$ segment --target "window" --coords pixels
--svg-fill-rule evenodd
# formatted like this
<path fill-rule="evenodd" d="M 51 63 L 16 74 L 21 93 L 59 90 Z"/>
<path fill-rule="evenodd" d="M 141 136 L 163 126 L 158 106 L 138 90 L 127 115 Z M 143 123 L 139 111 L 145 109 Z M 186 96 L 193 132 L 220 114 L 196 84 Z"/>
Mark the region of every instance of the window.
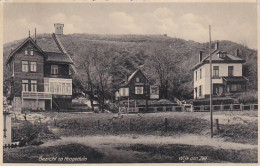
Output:
<path fill-rule="evenodd" d="M 29 91 L 29 84 L 28 80 L 22 80 L 22 91 L 27 92 Z"/>
<path fill-rule="evenodd" d="M 198 96 L 197 92 L 197 88 L 196 86 L 194 93 L 195 91 L 195 98 L 196 100 Z"/>
<path fill-rule="evenodd" d="M 140 78 L 138 77 L 136 77 L 136 82 L 140 82 Z"/>
<path fill-rule="evenodd" d="M 51 74 L 58 74 L 58 65 L 51 65 Z"/>
<path fill-rule="evenodd" d="M 67 94 L 71 94 L 71 93 L 72 88 L 71 90 L 71 84 L 69 83 L 67 83 Z"/>
<path fill-rule="evenodd" d="M 28 72 L 28 61 L 22 61 L 22 72 Z"/>
<path fill-rule="evenodd" d="M 129 96 L 129 89 L 127 88 L 120 88 L 120 96 Z"/>
<path fill-rule="evenodd" d="M 237 88 L 235 84 L 231 85 L 231 91 L 237 91 Z"/>
<path fill-rule="evenodd" d="M 150 94 L 153 95 L 159 95 L 159 90 L 158 86 L 151 86 L 150 89 Z"/>
<path fill-rule="evenodd" d="M 31 91 L 33 92 L 37 92 L 37 80 L 31 80 Z"/>
<path fill-rule="evenodd" d="M 30 62 L 30 71 L 32 72 L 36 72 L 37 64 L 36 62 Z"/>
<path fill-rule="evenodd" d="M 233 76 L 233 71 L 234 67 L 232 66 L 228 66 L 228 76 Z"/>
<path fill-rule="evenodd" d="M 28 55 L 28 50 L 26 48 L 25 53 L 25 55 Z"/>
<path fill-rule="evenodd" d="M 30 50 L 30 55 L 33 55 L 34 53 L 33 49 Z"/>
<path fill-rule="evenodd" d="M 202 69 L 200 69 L 200 80 L 202 77 Z"/>
<path fill-rule="evenodd" d="M 219 66 L 213 66 L 213 77 L 219 77 Z"/>
<path fill-rule="evenodd" d="M 199 86 L 199 96 L 202 96 L 202 86 L 203 85 Z"/>
<path fill-rule="evenodd" d="M 197 82 L 197 70 L 195 73 L 195 79 Z"/>
<path fill-rule="evenodd" d="M 135 87 L 135 94 L 143 94 L 143 87 Z"/>

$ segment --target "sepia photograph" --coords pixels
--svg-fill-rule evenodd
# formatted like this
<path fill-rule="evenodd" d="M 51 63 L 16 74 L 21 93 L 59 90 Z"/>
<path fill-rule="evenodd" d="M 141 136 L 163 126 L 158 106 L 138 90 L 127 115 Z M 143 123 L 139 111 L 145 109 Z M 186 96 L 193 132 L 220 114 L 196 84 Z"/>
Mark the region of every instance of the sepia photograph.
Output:
<path fill-rule="evenodd" d="M 2 69 L 3 109 L 3 163 L 27 163 L 48 164 L 57 163 L 62 164 L 95 163 L 99 164 L 126 163 L 258 163 L 258 88 L 257 27 L 259 4 L 255 2 L 177 2 L 127 1 L 121 3 L 95 0 L 87 2 L 45 2 L 41 3 L 29 2 L 1 1 L 3 12 L 2 40 L 3 55 Z"/>

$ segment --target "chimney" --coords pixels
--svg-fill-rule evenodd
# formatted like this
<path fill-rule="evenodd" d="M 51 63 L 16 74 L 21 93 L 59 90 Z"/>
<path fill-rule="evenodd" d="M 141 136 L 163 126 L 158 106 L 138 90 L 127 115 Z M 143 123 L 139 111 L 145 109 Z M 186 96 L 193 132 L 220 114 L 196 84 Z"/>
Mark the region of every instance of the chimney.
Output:
<path fill-rule="evenodd" d="M 126 80 L 124 81 L 128 82 L 128 74 L 126 74 L 125 77 Z"/>
<path fill-rule="evenodd" d="M 237 57 L 240 57 L 239 49 L 237 49 L 236 52 Z"/>
<path fill-rule="evenodd" d="M 37 43 L 36 36 L 36 27 L 35 30 L 35 43 Z"/>
<path fill-rule="evenodd" d="M 203 61 L 202 60 L 203 55 L 202 57 L 203 53 L 202 51 L 199 51 L 199 62 Z"/>
<path fill-rule="evenodd" d="M 55 30 L 55 34 L 58 35 L 63 35 L 63 30 L 64 24 L 56 23 L 54 24 Z"/>
<path fill-rule="evenodd" d="M 219 48 L 219 42 L 218 40 L 215 44 L 215 50 L 218 50 Z"/>

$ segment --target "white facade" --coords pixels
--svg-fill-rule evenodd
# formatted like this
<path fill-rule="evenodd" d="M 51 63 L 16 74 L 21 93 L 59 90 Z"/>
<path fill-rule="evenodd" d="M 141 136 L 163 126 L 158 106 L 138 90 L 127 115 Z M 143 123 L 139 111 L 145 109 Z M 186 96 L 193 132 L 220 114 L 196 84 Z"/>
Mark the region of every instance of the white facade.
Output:
<path fill-rule="evenodd" d="M 205 95 L 209 95 L 210 93 L 210 64 L 207 63 L 194 70 L 193 74 L 194 76 L 194 99 L 199 98 L 205 98 Z M 222 77 L 227 77 L 228 75 L 228 66 L 233 66 L 233 76 L 242 76 L 242 64 L 240 63 L 212 63 L 212 84 L 223 84 L 223 80 Z M 219 75 L 218 77 L 214 77 L 214 69 L 213 71 L 214 66 L 218 66 L 219 68 Z M 201 95 L 200 93 L 201 90 Z M 196 77 L 197 75 L 197 79 Z"/>

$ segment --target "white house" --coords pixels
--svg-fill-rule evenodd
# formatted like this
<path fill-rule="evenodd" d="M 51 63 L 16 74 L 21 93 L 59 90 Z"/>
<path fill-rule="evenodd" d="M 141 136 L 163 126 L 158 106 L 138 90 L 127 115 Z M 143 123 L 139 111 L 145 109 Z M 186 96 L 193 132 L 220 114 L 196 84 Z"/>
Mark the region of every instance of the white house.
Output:
<path fill-rule="evenodd" d="M 242 75 L 242 66 L 245 61 L 241 57 L 238 49 L 236 56 L 230 54 L 218 48 L 219 44 L 218 41 L 215 46 L 215 49 L 212 54 L 212 76 L 213 92 L 213 96 L 224 96 L 231 95 L 234 93 L 245 91 L 248 79 Z M 202 51 L 200 51 L 199 56 L 199 62 L 193 67 L 194 79 L 194 99 L 199 99 L 208 98 L 210 94 L 210 58 L 208 54 L 205 58 L 202 58 Z"/>

